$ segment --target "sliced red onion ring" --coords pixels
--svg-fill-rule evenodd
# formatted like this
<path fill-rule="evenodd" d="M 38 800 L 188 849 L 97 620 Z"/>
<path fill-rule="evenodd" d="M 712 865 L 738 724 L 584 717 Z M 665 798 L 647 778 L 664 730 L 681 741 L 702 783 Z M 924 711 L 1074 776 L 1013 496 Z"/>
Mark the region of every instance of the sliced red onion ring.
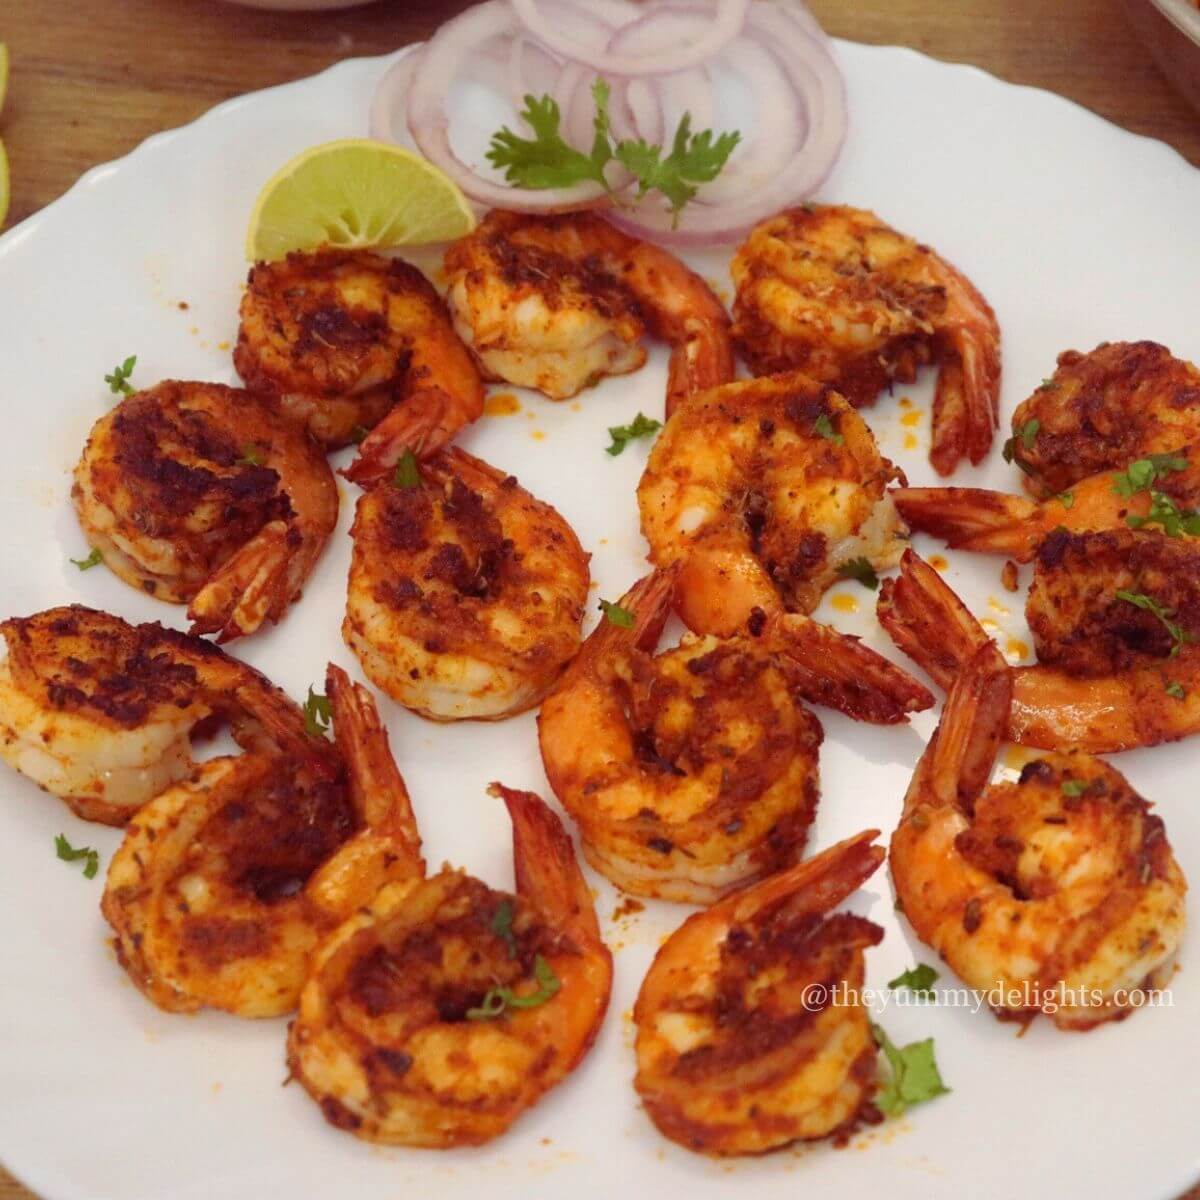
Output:
<path fill-rule="evenodd" d="M 544 46 L 564 58 L 587 66 L 606 75 L 635 77 L 664 75 L 704 64 L 743 31 L 752 0 L 717 0 L 699 38 L 694 43 L 639 53 L 632 49 L 644 35 L 638 32 L 645 24 L 657 22 L 657 9 L 628 23 L 623 28 L 632 40 L 625 44 L 631 48 L 623 53 L 594 49 L 562 28 L 562 23 L 539 12 L 537 0 L 509 0 L 512 9 L 526 30 Z"/>
<path fill-rule="evenodd" d="M 456 182 L 472 199 L 492 207 L 515 208 L 529 212 L 557 212 L 609 203 L 607 193 L 598 183 L 583 183 L 565 188 L 521 191 L 482 176 L 457 156 L 451 147 L 445 100 L 464 63 L 491 39 L 522 32 L 508 0 L 488 0 L 444 24 L 423 50 L 408 89 L 407 124 L 422 153 Z"/>
<path fill-rule="evenodd" d="M 404 53 L 385 73 L 378 85 L 372 100 L 369 116 L 369 136 L 376 140 L 401 143 L 411 143 L 407 128 L 401 125 L 401 119 L 406 111 L 413 76 L 424 47 L 419 46 Z"/>
<path fill-rule="evenodd" d="M 760 114 L 758 139 L 786 135 L 786 123 L 807 121 L 808 133 L 801 146 L 767 185 L 737 192 L 725 203 L 692 203 L 677 225 L 661 200 L 652 194 L 633 206 L 614 209 L 609 215 L 614 224 L 633 233 L 670 244 L 693 245 L 736 240 L 758 222 L 811 194 L 826 178 L 840 150 L 847 123 L 844 83 L 826 41 L 814 39 L 803 25 L 772 4 L 755 3 L 747 23 L 746 36 L 776 57 L 791 83 L 791 102 L 786 110 Z"/>

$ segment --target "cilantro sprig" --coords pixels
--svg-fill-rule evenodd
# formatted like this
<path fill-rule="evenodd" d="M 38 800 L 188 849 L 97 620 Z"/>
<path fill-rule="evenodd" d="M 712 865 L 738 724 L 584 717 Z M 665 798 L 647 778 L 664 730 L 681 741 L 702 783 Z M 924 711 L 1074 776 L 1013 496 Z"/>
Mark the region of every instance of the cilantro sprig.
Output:
<path fill-rule="evenodd" d="M 261 451 L 257 445 L 253 443 L 247 443 L 243 448 L 243 453 L 241 457 L 236 460 L 235 465 L 260 466 L 265 462 Z"/>
<path fill-rule="evenodd" d="M 889 1074 L 883 1079 L 874 1103 L 885 1115 L 893 1117 L 901 1115 L 910 1107 L 949 1092 L 942 1079 L 935 1060 L 934 1041 L 930 1038 L 898 1048 L 879 1025 L 872 1024 L 871 1029 L 876 1042 L 883 1052 L 889 1067 Z"/>
<path fill-rule="evenodd" d="M 1119 590 L 1115 593 L 1117 598 L 1153 615 L 1163 626 L 1172 638 L 1173 644 L 1168 657 L 1175 658 L 1184 645 L 1195 640 L 1181 625 L 1170 618 L 1175 615 L 1174 610 L 1167 609 L 1152 597 L 1142 593 L 1137 593 L 1125 590 Z"/>
<path fill-rule="evenodd" d="M 515 911 L 512 900 L 505 899 L 495 910 L 491 923 L 491 929 L 494 935 L 505 943 L 509 960 L 517 957 L 517 944 L 513 926 Z"/>
<path fill-rule="evenodd" d="M 683 114 L 668 152 L 639 138 L 613 142 L 608 109 L 611 87 L 604 79 L 597 79 L 591 90 L 596 109 L 593 121 L 593 141 L 588 153 L 570 145 L 561 133 L 561 110 L 553 97 L 525 95 L 521 116 L 535 136 L 525 139 L 505 126 L 492 136 L 486 158 L 503 173 L 507 182 L 521 188 L 535 190 L 572 186 L 584 182 L 595 182 L 612 194 L 606 170 L 613 161 L 621 165 L 635 178 L 639 199 L 654 190 L 664 197 L 675 220 L 697 193 L 699 186 L 716 178 L 741 140 L 740 132 L 692 131 L 690 114 Z"/>
<path fill-rule="evenodd" d="M 519 994 L 504 986 L 490 988 L 479 1006 L 469 1009 L 466 1014 L 467 1019 L 475 1021 L 496 1019 L 509 1009 L 528 1009 L 537 1007 L 549 1001 L 561 990 L 562 985 L 549 963 L 540 954 L 535 958 L 534 973 L 538 988 L 534 993 Z"/>
<path fill-rule="evenodd" d="M 64 835 L 60 834 L 55 837 L 55 846 L 57 858 L 68 863 L 80 861 L 84 862 L 83 874 L 84 878 L 91 879 L 95 877 L 99 869 L 99 853 L 96 849 L 89 847 L 74 848 Z"/>
<path fill-rule="evenodd" d="M 662 422 L 647 417 L 639 411 L 633 421 L 629 425 L 609 427 L 608 431 L 612 443 L 605 449 L 608 454 L 615 457 L 621 454 L 630 441 L 649 436 L 659 431 L 662 427 Z"/>
<path fill-rule="evenodd" d="M 868 559 L 860 556 L 844 562 L 836 567 L 836 573 L 843 578 L 856 580 L 864 587 L 872 591 L 878 590 L 879 580 L 876 571 Z"/>

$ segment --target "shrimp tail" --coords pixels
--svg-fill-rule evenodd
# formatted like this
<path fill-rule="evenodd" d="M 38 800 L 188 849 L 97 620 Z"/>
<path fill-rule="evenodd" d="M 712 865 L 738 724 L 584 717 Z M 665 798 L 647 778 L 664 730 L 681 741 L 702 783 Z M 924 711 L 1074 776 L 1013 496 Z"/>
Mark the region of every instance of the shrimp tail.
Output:
<path fill-rule="evenodd" d="M 382 722 L 374 699 L 366 688 L 351 681 L 345 670 L 330 662 L 326 675 L 326 689 L 332 708 L 332 720 L 336 747 L 347 768 L 349 790 L 353 806 L 361 821 L 368 827 L 387 830 L 400 839 L 414 862 L 421 863 L 421 841 L 408 789 L 391 752 L 387 731 Z"/>
<path fill-rule="evenodd" d="M 906 671 L 853 638 L 800 614 L 779 614 L 769 619 L 766 632 L 787 659 L 799 693 L 811 703 L 829 706 L 855 719 L 875 724 L 893 724 L 906 721 L 909 713 L 930 708 L 934 702 L 933 694 Z"/>
<path fill-rule="evenodd" d="M 420 459 L 431 457 L 448 444 L 464 423 L 455 417 L 456 409 L 449 394 L 437 387 L 428 387 L 415 392 L 395 407 L 364 437 L 356 460 L 341 472 L 348 479 L 364 487 L 376 484 L 393 470 L 407 450 Z"/>
<path fill-rule="evenodd" d="M 243 665 L 244 679 L 233 684 L 229 695 L 215 697 L 219 708 L 225 708 L 234 740 L 246 750 L 292 755 L 330 776 L 337 773 L 336 757 L 327 741 L 308 732 L 303 711 L 287 695 L 252 668 Z"/>
<path fill-rule="evenodd" d="M 1000 335 L 994 312 L 971 283 L 951 267 L 946 285 L 951 305 L 961 314 L 949 337 L 938 378 L 932 410 L 932 440 L 930 460 L 938 474 L 950 475 L 964 455 L 974 464 L 980 463 L 990 450 L 999 421 Z"/>
<path fill-rule="evenodd" d="M 632 616 L 632 624 L 623 624 L 623 618 L 614 620 L 615 614 L 604 616 L 589 636 L 563 678 L 573 677 L 577 669 L 590 670 L 633 648 L 651 652 L 655 649 L 672 610 L 676 593 L 676 582 L 679 572 L 678 564 L 656 570 L 637 581 L 622 597 L 616 608 Z"/>
<path fill-rule="evenodd" d="M 878 619 L 896 645 L 944 689 L 949 690 L 958 674 L 981 647 L 991 644 L 991 640 L 975 618 L 934 569 L 910 549 L 902 557 L 900 577 L 884 581 L 877 607 Z"/>
<path fill-rule="evenodd" d="M 681 328 L 660 333 L 672 346 L 669 363 L 666 399 L 666 417 L 670 417 L 678 406 L 693 394 L 731 382 L 735 373 L 729 317 L 718 304 L 719 313 L 710 314 L 703 318 L 691 316 L 681 322 Z"/>
<path fill-rule="evenodd" d="M 281 519 L 270 522 L 223 563 L 194 597 L 188 610 L 192 634 L 217 634 L 217 642 L 223 643 L 254 632 L 267 620 L 278 621 L 294 595 L 292 563 L 296 557 L 287 523 Z"/>
<path fill-rule="evenodd" d="M 912 528 L 940 538 L 950 546 L 976 552 L 1003 554 L 1021 562 L 1031 561 L 1046 530 L 1038 519 L 1038 505 L 1027 499 L 989 490 L 968 488 L 896 488 L 890 493 L 901 515 Z"/>
<path fill-rule="evenodd" d="M 554 920 L 572 936 L 591 946 L 602 946 L 599 926 L 591 893 L 577 861 L 572 842 L 561 820 L 536 793 L 511 789 L 494 781 L 488 788 L 489 794 L 503 800 L 508 810 L 513 825 L 513 855 L 517 892 Z"/>
<path fill-rule="evenodd" d="M 789 915 L 796 918 L 827 913 L 859 888 L 883 862 L 886 850 L 881 846 L 873 844 L 880 830 L 868 829 L 839 842 L 820 853 L 730 896 L 698 915 L 711 925 L 715 917 L 730 924 L 749 924 L 759 919 L 761 915 L 786 904 Z"/>
<path fill-rule="evenodd" d="M 986 786 L 1009 721 L 1013 692 L 1013 673 L 996 646 L 989 642 L 978 650 L 958 675 L 951 689 L 938 728 L 919 763 L 904 804 L 907 815 L 926 797 L 934 797 L 941 806 L 953 806 L 971 814 L 975 801 Z"/>

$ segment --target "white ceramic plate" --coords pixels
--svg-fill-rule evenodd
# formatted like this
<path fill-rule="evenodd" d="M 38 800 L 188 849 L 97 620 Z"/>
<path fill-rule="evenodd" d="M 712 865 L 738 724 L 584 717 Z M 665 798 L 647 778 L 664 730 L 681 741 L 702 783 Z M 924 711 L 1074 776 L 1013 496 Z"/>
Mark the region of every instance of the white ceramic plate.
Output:
<path fill-rule="evenodd" d="M 1196 909 L 1171 1004 L 1081 1036 L 1038 1023 L 1026 1033 L 964 1009 L 891 1009 L 879 1018 L 898 1042 L 933 1035 L 950 1094 L 837 1150 L 826 1144 L 723 1165 L 694 1156 L 661 1139 L 635 1102 L 629 1009 L 659 939 L 685 915 L 662 904 L 613 926 L 614 892 L 600 880 L 598 906 L 618 958 L 613 1008 L 597 1045 L 579 1070 L 497 1142 L 478 1151 L 432 1152 L 371 1148 L 331 1129 L 299 1087 L 282 1088 L 284 1021 L 252 1023 L 221 1015 L 166 1016 L 142 998 L 115 964 L 97 907 L 103 879 L 87 881 L 53 855 L 55 833 L 112 854 L 118 834 L 74 820 L 61 803 L 5 770 L 0 786 L 0 1160 L 49 1200 L 243 1200 L 250 1196 L 369 1198 L 689 1197 L 844 1195 L 906 1198 L 1083 1196 L 1169 1200 L 1200 1178 L 1195 1105 L 1200 993 Z M 21 614 L 76 600 L 136 619 L 182 624 L 182 612 L 139 595 L 102 570 L 80 574 L 67 560 L 87 553 L 68 501 L 69 473 L 92 422 L 110 401 L 101 375 L 133 352 L 142 385 L 168 375 L 230 381 L 245 220 L 261 182 L 290 155 L 320 140 L 361 133 L 383 60 L 346 62 L 316 78 L 225 104 L 186 129 L 154 137 L 126 159 L 91 172 L 66 197 L 0 240 L 0 340 L 6 415 L 0 447 L 0 614 Z M 854 125 L 844 156 L 823 196 L 871 207 L 961 265 L 994 304 L 1004 331 L 1004 413 L 1052 370 L 1057 351 L 1110 339 L 1152 337 L 1197 360 L 1200 176 L 1165 146 L 1123 133 L 1062 100 L 901 50 L 841 45 Z M 639 375 L 606 383 L 573 405 L 522 396 L 522 413 L 483 421 L 463 441 L 561 509 L 591 551 L 598 596 L 615 597 L 644 567 L 634 496 L 646 446 L 609 458 L 604 427 L 662 409 L 664 363 L 661 351 Z M 430 862 L 448 859 L 503 887 L 512 885 L 507 820 L 483 789 L 492 778 L 546 793 L 531 715 L 496 725 L 433 726 L 385 703 L 393 740 L 414 796 Z M 934 723 L 930 713 L 903 729 L 865 728 L 824 712 L 823 789 L 813 849 L 871 824 L 890 834 L 912 766 Z M 354 489 L 345 489 L 341 527 L 301 602 L 280 628 L 237 644 L 235 649 L 298 697 L 332 658 L 357 670 L 339 639 Z M 1118 764 L 1159 807 L 1183 867 L 1200 877 L 1195 742 L 1122 756 Z M 882 870 L 852 905 L 887 928 L 885 943 L 867 956 L 872 986 L 931 956 L 894 913 L 890 883 Z M 949 578 L 1008 637 L 1025 637 L 1019 603 L 999 588 L 999 560 L 957 556 Z M 915 430 L 902 424 L 896 400 L 883 399 L 870 417 L 884 447 L 919 482 L 929 482 L 927 417 Z M 872 597 L 852 582 L 835 589 L 859 602 L 858 613 L 821 612 L 895 655 L 874 622 Z M 959 482 L 1016 485 L 997 449 L 985 470 L 963 472 Z M 929 380 L 906 393 L 928 414 Z"/>

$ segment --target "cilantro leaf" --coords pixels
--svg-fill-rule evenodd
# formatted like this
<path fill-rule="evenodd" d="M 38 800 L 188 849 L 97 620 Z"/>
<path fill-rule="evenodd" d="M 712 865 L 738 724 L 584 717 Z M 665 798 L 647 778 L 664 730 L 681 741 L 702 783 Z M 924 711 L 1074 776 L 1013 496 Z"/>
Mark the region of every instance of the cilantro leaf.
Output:
<path fill-rule="evenodd" d="M 1150 489 L 1155 482 L 1171 473 L 1186 470 L 1189 460 L 1176 454 L 1153 454 L 1130 464 L 1126 471 L 1113 477 L 1113 492 L 1127 498 L 1141 491 Z"/>
<path fill-rule="evenodd" d="M 137 355 L 131 355 L 109 373 L 104 376 L 104 382 L 108 384 L 110 392 L 115 395 L 132 395 L 137 390 L 128 382 L 131 376 L 137 361 Z"/>
<path fill-rule="evenodd" d="M 1186 698 L 1188 693 L 1181 683 L 1173 680 L 1166 683 L 1164 687 L 1166 694 L 1177 700 L 1182 700 Z"/>
<path fill-rule="evenodd" d="M 635 620 L 634 614 L 616 603 L 601 599 L 598 606 L 607 620 L 612 624 L 622 628 L 632 628 Z"/>
<path fill-rule="evenodd" d="M 652 190 L 657 190 L 665 197 L 675 218 L 697 193 L 698 185 L 716 178 L 741 140 L 741 133 L 734 131 L 716 135 L 710 130 L 692 134 L 690 113 L 684 113 L 677 128 L 670 153 L 664 157 L 662 147 L 649 144 L 642 139 L 621 142 L 616 149 L 615 158 L 637 178 L 639 198 Z"/>
<path fill-rule="evenodd" d="M 877 590 L 879 586 L 879 580 L 875 569 L 866 557 L 856 557 L 837 566 L 836 571 L 841 578 L 855 579 L 866 588 L 873 591 Z"/>
<path fill-rule="evenodd" d="M 331 702 L 327 696 L 315 692 L 310 684 L 308 693 L 303 709 L 306 730 L 311 737 L 323 737 L 329 729 L 332 717 L 332 707 Z"/>
<path fill-rule="evenodd" d="M 828 414 L 822 413 L 816 419 L 813 426 L 813 432 L 819 436 L 838 445 L 844 444 L 844 436 L 837 432 Z"/>
<path fill-rule="evenodd" d="M 910 1106 L 935 1098 L 950 1091 L 943 1083 L 935 1059 L 933 1038 L 897 1048 L 880 1026 L 871 1023 L 872 1032 L 877 1044 L 883 1051 L 890 1070 L 875 1098 L 875 1105 L 888 1116 L 899 1116 Z"/>
<path fill-rule="evenodd" d="M 1063 507 L 1069 510 L 1073 507 L 1075 500 L 1074 492 L 1066 491 L 1058 494 L 1057 499 L 1062 503 Z"/>
<path fill-rule="evenodd" d="M 90 847 L 73 848 L 65 835 L 60 834 L 55 837 L 55 845 L 57 857 L 62 861 L 69 862 L 84 860 L 83 876 L 88 879 L 94 878 L 98 872 L 99 866 L 99 855 L 98 851 Z"/>
<path fill-rule="evenodd" d="M 662 422 L 647 417 L 639 411 L 633 422 L 624 426 L 608 427 L 611 443 L 605 451 L 613 457 L 620 455 L 630 441 L 654 434 L 662 428 Z"/>
<path fill-rule="evenodd" d="M 568 187 L 581 182 L 593 181 L 608 189 L 604 168 L 613 156 L 608 133 L 608 84 L 599 79 L 592 88 L 597 110 L 594 122 L 595 135 L 591 154 L 586 154 L 569 145 L 560 133 L 561 111 L 556 101 L 549 95 L 524 97 L 525 108 L 520 115 L 533 131 L 533 139 L 523 138 L 505 126 L 493 136 L 486 157 L 496 167 L 504 170 L 505 180 L 518 187 L 534 190 Z"/>
<path fill-rule="evenodd" d="M 499 986 L 489 989 L 479 1006 L 467 1010 L 467 1020 L 489 1020 L 497 1018 L 508 1009 L 527 1009 L 537 1007 L 549 1001 L 561 990 L 561 983 L 550 964 L 539 954 L 535 959 L 534 972 L 539 989 L 529 994 L 517 994 L 507 987 Z"/>
<path fill-rule="evenodd" d="M 397 462 L 393 479 L 394 486 L 403 489 L 412 489 L 420 486 L 421 478 L 416 457 L 411 450 L 406 449 Z"/>
<path fill-rule="evenodd" d="M 921 963 L 905 971 L 895 978 L 889 981 L 887 986 L 891 989 L 905 987 L 918 994 L 932 994 L 932 985 L 939 976 L 939 972 L 931 966 Z"/>
<path fill-rule="evenodd" d="M 1089 785 L 1087 781 L 1067 778 L 1061 782 L 1061 791 L 1063 795 L 1070 797 L 1081 797 L 1088 789 Z"/>
<path fill-rule="evenodd" d="M 235 460 L 235 465 L 240 465 L 261 466 L 264 460 L 256 445 L 252 443 L 248 443 L 243 449 L 243 455 L 239 459 Z"/>
<path fill-rule="evenodd" d="M 1116 593 L 1117 598 L 1153 615 L 1163 625 L 1174 641 L 1168 657 L 1174 658 L 1178 655 L 1184 644 L 1196 640 L 1181 625 L 1169 619 L 1174 615 L 1174 610 L 1167 610 L 1150 596 L 1119 589 Z"/>
<path fill-rule="evenodd" d="M 86 558 L 82 559 L 69 558 L 69 561 L 81 571 L 85 571 L 102 564 L 103 560 L 100 550 L 94 547 Z"/>

